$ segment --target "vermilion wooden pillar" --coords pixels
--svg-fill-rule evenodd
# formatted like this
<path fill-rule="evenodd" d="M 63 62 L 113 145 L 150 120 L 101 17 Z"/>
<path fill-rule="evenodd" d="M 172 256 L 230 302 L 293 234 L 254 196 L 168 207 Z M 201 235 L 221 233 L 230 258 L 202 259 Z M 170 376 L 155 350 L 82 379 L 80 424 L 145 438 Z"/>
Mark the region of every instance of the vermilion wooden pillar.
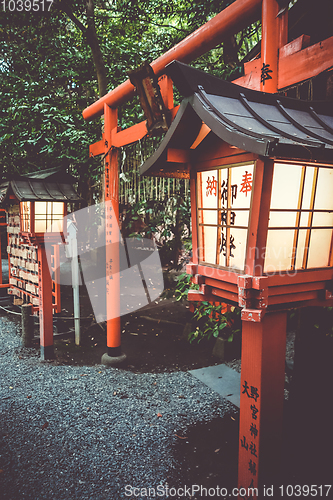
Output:
<path fill-rule="evenodd" d="M 38 248 L 38 268 L 39 290 L 39 311 L 40 333 L 40 338 L 41 360 L 54 359 L 53 334 L 53 320 L 52 297 L 52 282 L 49 268 L 44 245 L 39 243 Z"/>
<path fill-rule="evenodd" d="M 0 233 L 0 284 L 2 284 L 2 263 L 1 248 L 1 231 Z"/>
<path fill-rule="evenodd" d="M 279 41 L 280 37 L 279 32 L 280 23 L 278 18 L 279 6 L 277 0 L 262 0 L 262 30 L 261 53 L 261 85 L 260 90 L 266 92 L 275 93 L 278 89 L 278 55 Z"/>
<path fill-rule="evenodd" d="M 279 19 L 279 49 L 288 43 L 288 9 L 287 9 L 282 13 L 280 14 Z"/>
<path fill-rule="evenodd" d="M 162 75 L 162 77 L 160 77 L 158 81 L 160 88 L 162 98 L 165 106 L 167 110 L 172 110 L 174 106 L 173 91 L 173 83 L 170 77 L 166 75 Z"/>
<path fill-rule="evenodd" d="M 117 131 L 117 111 L 104 104 L 104 117 L 105 159 L 105 180 L 106 226 L 106 300 L 107 322 L 107 354 L 111 357 L 117 357 L 121 355 L 121 335 L 120 312 L 120 288 L 119 265 L 119 191 L 118 168 L 118 150 L 112 147 L 112 137 Z"/>
<path fill-rule="evenodd" d="M 284 396 L 286 325 L 286 312 L 266 313 L 260 323 L 247 320 L 242 320 L 242 354 L 239 442 L 239 462 L 238 485 L 246 494 L 238 498 L 256 498 L 255 489 L 252 497 L 247 488 L 258 488 L 259 498 L 264 497 L 264 486 L 271 486 L 278 473 L 281 456 L 282 424 Z"/>

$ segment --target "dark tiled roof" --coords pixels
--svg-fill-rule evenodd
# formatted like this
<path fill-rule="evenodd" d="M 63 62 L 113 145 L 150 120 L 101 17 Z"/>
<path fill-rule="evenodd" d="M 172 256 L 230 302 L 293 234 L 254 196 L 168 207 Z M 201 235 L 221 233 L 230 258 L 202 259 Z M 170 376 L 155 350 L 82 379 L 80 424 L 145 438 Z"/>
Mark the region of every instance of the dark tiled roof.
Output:
<path fill-rule="evenodd" d="M 72 185 L 75 179 L 60 169 L 49 169 L 47 170 L 38 172 L 10 180 L 4 183 L 0 187 L 0 205 L 7 202 L 9 194 L 14 194 L 19 201 L 53 201 L 72 202 L 82 200 L 75 191 Z"/>
<path fill-rule="evenodd" d="M 203 121 L 216 136 L 231 145 L 262 156 L 316 161 L 333 162 L 333 102 L 323 102 L 303 101 L 284 97 L 277 94 L 270 94 L 252 90 L 227 82 L 175 60 L 165 69 L 185 99 L 182 102 L 179 110 L 157 151 L 153 155 L 141 168 L 141 174 L 150 175 L 156 173 L 162 168 L 166 170 L 181 169 L 180 165 L 166 165 L 166 156 L 168 148 L 188 149 L 195 139 Z M 191 154 L 195 156 L 195 150 L 191 150 Z"/>

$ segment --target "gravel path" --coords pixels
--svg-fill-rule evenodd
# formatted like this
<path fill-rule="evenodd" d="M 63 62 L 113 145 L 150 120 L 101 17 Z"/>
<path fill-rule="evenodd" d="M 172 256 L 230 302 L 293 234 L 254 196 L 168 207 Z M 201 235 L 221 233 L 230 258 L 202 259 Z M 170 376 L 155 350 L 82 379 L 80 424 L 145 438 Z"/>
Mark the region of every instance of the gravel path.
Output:
<path fill-rule="evenodd" d="M 4 499 L 58 500 L 63 499 L 116 500 L 130 497 L 125 495 L 125 486 L 156 487 L 160 484 L 174 486 L 184 484 L 186 464 L 179 462 L 174 450 L 179 435 L 184 436 L 189 425 L 202 421 L 208 421 L 214 417 L 233 413 L 232 405 L 186 372 L 137 374 L 113 368 L 107 369 L 101 365 L 91 367 L 61 366 L 50 363 L 41 363 L 37 356 L 26 356 L 18 333 L 20 328 L 5 315 L 0 317 L 1 406 L 0 425 L 0 478 L 1 486 L 0 495 Z"/>

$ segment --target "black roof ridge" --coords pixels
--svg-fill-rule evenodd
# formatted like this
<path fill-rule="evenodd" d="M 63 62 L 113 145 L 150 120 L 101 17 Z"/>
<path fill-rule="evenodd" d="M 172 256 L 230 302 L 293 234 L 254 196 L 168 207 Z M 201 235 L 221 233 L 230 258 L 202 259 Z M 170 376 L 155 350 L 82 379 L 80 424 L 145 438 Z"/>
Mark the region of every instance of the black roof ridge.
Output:
<path fill-rule="evenodd" d="M 174 60 L 166 67 L 166 71 L 180 92 L 185 96 L 169 129 L 155 152 L 140 168 L 140 175 L 168 175 L 177 177 L 186 173 L 189 175 L 188 163 L 195 162 L 196 152 L 191 147 L 199 131 L 199 125 L 206 124 L 214 135 L 226 143 L 255 155 L 300 161 L 333 162 L 333 103 L 305 101 L 284 97 L 278 94 L 270 94 L 250 89 L 228 82 Z M 185 149 L 189 152 L 188 161 L 185 156 L 183 161 L 172 160 L 172 155 L 168 156 L 168 149 Z"/>
<path fill-rule="evenodd" d="M 181 62 L 174 60 L 166 66 L 166 73 L 171 78 L 181 94 L 188 97 L 199 90 L 198 85 L 203 87 L 206 93 L 214 95 L 239 99 L 240 92 L 244 94 L 248 100 L 264 104 L 275 104 L 277 99 L 286 107 L 301 111 L 308 110 L 310 105 L 318 114 L 328 114 L 333 116 L 333 102 L 329 101 L 307 101 L 284 96 L 278 93 L 274 94 L 246 88 L 234 83 L 227 81 Z"/>

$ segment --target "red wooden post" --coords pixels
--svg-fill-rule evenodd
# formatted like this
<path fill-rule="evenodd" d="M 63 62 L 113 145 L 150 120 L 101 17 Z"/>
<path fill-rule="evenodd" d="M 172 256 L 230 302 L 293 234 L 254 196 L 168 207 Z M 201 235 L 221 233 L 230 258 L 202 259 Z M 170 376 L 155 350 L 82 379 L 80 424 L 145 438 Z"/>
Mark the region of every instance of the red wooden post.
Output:
<path fill-rule="evenodd" d="M 242 322 L 242 354 L 239 445 L 239 463 L 238 486 L 240 490 L 240 498 L 252 498 L 248 488 L 258 488 L 260 499 L 264 494 L 264 488 L 272 485 L 278 471 L 281 455 L 282 421 L 284 393 L 286 328 L 286 312 L 266 313 L 261 322 L 252 322 L 249 315 Z M 256 490 L 253 490 L 253 498 L 257 498 Z"/>
<path fill-rule="evenodd" d="M 61 301 L 60 278 L 60 269 L 59 265 L 60 261 L 60 246 L 58 245 L 53 245 L 53 260 L 54 276 L 53 285 L 54 289 L 53 294 L 55 298 L 55 305 L 54 312 L 58 314 L 61 312 Z"/>
<path fill-rule="evenodd" d="M 173 83 L 170 77 L 166 75 L 161 75 L 163 76 L 159 78 L 158 82 L 159 84 L 162 97 L 165 107 L 170 110 L 173 109 L 174 105 L 173 94 Z"/>
<path fill-rule="evenodd" d="M 197 265 L 199 261 L 198 246 L 197 221 L 197 216 L 196 193 L 197 192 L 196 185 L 196 173 L 193 168 L 190 171 L 190 186 L 191 208 L 192 230 L 192 262 Z"/>
<path fill-rule="evenodd" d="M 106 297 L 107 325 L 107 355 L 114 358 L 121 356 L 121 335 L 120 312 L 120 289 L 119 266 L 119 198 L 118 173 L 118 150 L 112 147 L 112 134 L 117 132 L 117 110 L 104 105 L 104 127 L 105 149 L 106 156 L 105 159 L 105 192 L 106 214 Z"/>
<path fill-rule="evenodd" d="M 1 248 L 1 232 L 0 234 L 0 284 L 2 284 L 2 263 Z M 9 258 L 8 259 L 9 261 Z"/>
<path fill-rule="evenodd" d="M 54 359 L 53 336 L 53 321 L 52 298 L 52 282 L 44 245 L 39 243 L 38 248 L 38 268 L 39 290 L 39 311 L 40 333 L 40 338 L 41 360 Z"/>
<path fill-rule="evenodd" d="M 288 43 L 288 7 L 279 17 L 279 49 Z"/>
<path fill-rule="evenodd" d="M 277 92 L 278 88 L 278 59 L 279 37 L 279 20 L 277 16 L 279 10 L 279 6 L 277 0 L 262 0 L 262 31 L 261 54 L 261 85 L 260 90 L 273 93 Z"/>

